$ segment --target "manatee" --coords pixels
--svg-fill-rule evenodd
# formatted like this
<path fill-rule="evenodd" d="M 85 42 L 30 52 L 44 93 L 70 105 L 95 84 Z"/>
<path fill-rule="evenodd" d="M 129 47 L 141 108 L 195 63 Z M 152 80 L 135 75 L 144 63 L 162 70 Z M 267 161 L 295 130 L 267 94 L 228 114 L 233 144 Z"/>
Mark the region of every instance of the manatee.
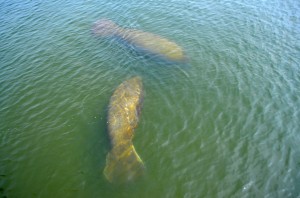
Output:
<path fill-rule="evenodd" d="M 143 89 L 142 80 L 140 77 L 136 76 L 125 81 L 118 86 L 111 97 L 108 110 L 108 130 L 111 143 L 111 149 L 106 158 L 106 166 L 104 170 L 104 174 L 108 181 L 116 183 L 122 183 L 130 181 L 134 181 L 138 178 L 143 175 L 144 169 L 144 164 L 135 149 L 132 140 L 134 136 L 134 130 L 137 126 L 143 98 Z"/>
<path fill-rule="evenodd" d="M 181 47 L 175 43 L 167 39 L 152 33 L 146 32 L 139 30 L 135 29 L 123 28 L 119 26 L 112 21 L 108 19 L 102 19 L 95 22 L 92 29 L 93 33 L 96 35 L 104 37 L 116 37 L 120 39 L 133 46 L 137 50 L 146 52 L 146 53 L 154 55 L 173 62 L 182 62 L 186 60 L 184 53 Z"/>

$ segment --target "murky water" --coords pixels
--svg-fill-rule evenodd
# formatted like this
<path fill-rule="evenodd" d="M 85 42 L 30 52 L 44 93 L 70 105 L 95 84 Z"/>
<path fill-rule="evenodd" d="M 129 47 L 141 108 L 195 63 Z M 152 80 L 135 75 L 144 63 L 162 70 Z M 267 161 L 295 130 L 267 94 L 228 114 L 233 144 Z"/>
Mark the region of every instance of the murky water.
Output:
<path fill-rule="evenodd" d="M 300 98 L 300 2 L 295 0 L 251 1 L 164 1 L 63 1 L 59 0 L 45 1 L 0 1 L 0 190 L 1 197 L 273 197 L 299 197 L 300 191 Z M 134 75 L 142 76 L 146 94 L 140 120 L 134 140 L 136 149 L 146 165 L 146 174 L 140 181 L 124 185 L 110 184 L 103 175 L 106 155 L 110 148 L 106 125 L 107 106 L 114 89 L 123 81 Z M 183 48 L 189 60 L 188 64 L 165 63 L 139 53 L 114 40 L 97 38 L 91 34 L 92 23 L 101 18 L 109 18 L 123 27 L 132 28 L 154 33 L 174 41 Z"/>

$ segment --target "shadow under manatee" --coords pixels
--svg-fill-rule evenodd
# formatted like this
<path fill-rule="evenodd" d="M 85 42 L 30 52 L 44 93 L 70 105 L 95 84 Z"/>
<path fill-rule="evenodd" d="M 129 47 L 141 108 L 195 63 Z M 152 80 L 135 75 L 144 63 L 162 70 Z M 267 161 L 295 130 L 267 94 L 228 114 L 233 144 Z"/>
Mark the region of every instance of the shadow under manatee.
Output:
<path fill-rule="evenodd" d="M 0 187 L 0 194 L 1 198 L 6 198 L 7 197 L 5 191 L 3 187 Z"/>

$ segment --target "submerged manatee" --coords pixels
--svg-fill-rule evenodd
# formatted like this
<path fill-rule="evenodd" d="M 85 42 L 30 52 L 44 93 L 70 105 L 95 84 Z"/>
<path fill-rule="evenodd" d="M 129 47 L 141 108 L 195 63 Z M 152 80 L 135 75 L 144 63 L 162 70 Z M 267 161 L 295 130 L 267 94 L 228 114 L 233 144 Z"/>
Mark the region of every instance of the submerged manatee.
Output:
<path fill-rule="evenodd" d="M 108 129 L 112 147 L 106 158 L 106 165 L 104 172 L 105 177 L 111 182 L 115 182 L 120 183 L 134 180 L 143 174 L 144 170 L 144 165 L 142 161 L 135 150 L 132 140 L 134 135 L 134 129 L 136 128 L 143 98 L 143 87 L 141 77 L 134 77 L 125 81 L 118 86 L 111 97 L 108 112 Z"/>
<path fill-rule="evenodd" d="M 109 37 L 114 36 L 121 39 L 135 47 L 137 49 L 147 52 L 151 54 L 156 55 L 164 59 L 172 61 L 181 62 L 186 60 L 182 48 L 175 43 L 167 39 L 151 33 L 138 30 L 134 29 L 123 28 L 119 26 L 112 21 L 107 19 L 102 19 L 94 23 L 93 28 L 93 33 L 100 36 Z"/>

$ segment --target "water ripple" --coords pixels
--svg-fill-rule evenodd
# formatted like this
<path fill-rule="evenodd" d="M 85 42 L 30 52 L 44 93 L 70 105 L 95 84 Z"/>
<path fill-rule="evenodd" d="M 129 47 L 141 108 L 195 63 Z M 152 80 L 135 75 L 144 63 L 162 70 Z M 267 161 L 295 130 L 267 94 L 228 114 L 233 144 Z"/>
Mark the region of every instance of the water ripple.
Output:
<path fill-rule="evenodd" d="M 296 184 L 300 181 L 298 172 L 300 152 L 298 148 L 299 114 L 299 88 L 300 83 L 299 68 L 299 18 L 297 12 L 299 5 L 293 1 L 258 2 L 240 1 L 207 2 L 189 1 L 183 2 L 178 0 L 138 2 L 85 1 L 79 2 L 54 0 L 46 2 L 19 1 L 3 2 L 1 8 L 0 87 L 0 117 L 1 123 L 0 143 L 1 161 L 0 170 L 1 188 L 6 197 L 42 196 L 72 197 L 76 194 L 81 197 L 96 197 L 100 194 L 109 197 L 149 197 L 149 191 L 152 197 L 295 197 L 300 193 Z M 144 106 L 134 141 L 137 150 L 146 165 L 146 175 L 143 181 L 128 187 L 115 187 L 106 182 L 100 170 L 104 167 L 106 154 L 109 148 L 106 127 L 107 104 L 114 89 L 124 80 L 135 75 L 142 76 L 145 90 Z M 96 38 L 91 33 L 92 23 L 101 18 L 110 18 L 123 27 L 139 29 L 163 36 L 179 44 L 189 58 L 188 64 L 168 64 L 143 55 L 112 39 Z"/>

